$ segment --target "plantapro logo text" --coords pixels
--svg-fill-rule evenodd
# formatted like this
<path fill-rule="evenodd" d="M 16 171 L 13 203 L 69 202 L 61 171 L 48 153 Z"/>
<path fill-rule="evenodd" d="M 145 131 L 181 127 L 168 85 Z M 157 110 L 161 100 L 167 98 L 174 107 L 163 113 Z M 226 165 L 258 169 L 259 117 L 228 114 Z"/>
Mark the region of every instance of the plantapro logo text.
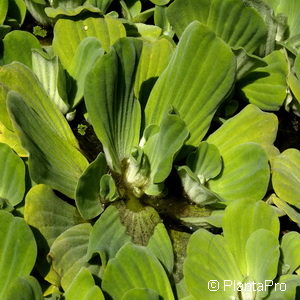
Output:
<path fill-rule="evenodd" d="M 287 288 L 286 283 L 274 283 L 273 280 L 265 280 L 264 282 L 260 283 L 252 281 L 246 282 L 242 282 L 234 280 L 225 280 L 221 281 L 215 280 L 210 280 L 208 283 L 208 287 L 209 291 L 215 292 L 218 291 L 224 291 L 233 290 L 237 292 L 260 292 L 266 291 L 270 288 L 272 287 L 277 291 L 281 291 L 283 292 L 287 290 Z"/>

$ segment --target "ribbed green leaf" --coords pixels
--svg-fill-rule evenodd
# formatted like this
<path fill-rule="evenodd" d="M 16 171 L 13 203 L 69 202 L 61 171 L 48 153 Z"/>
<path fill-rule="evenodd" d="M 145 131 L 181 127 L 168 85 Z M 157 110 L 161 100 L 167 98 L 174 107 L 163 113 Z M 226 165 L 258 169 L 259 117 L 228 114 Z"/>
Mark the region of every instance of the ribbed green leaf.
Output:
<path fill-rule="evenodd" d="M 5 87 L 1 82 L 0 84 L 0 143 L 4 143 L 10 146 L 17 154 L 21 156 L 25 156 L 26 150 L 22 149 L 22 147 L 14 130 L 7 110 L 6 101 L 8 91 L 9 91 L 7 87 Z"/>
<path fill-rule="evenodd" d="M 295 36 L 300 33 L 300 4 L 298 0 L 279 0 L 273 1 L 268 0 L 268 2 L 273 8 L 276 14 L 282 14 L 286 16 L 289 29 L 288 31 L 289 37 L 291 37 Z"/>
<path fill-rule="evenodd" d="M 300 235 L 299 233 L 294 231 L 290 231 L 282 237 L 281 243 L 282 259 L 282 263 L 284 267 L 288 267 L 287 273 L 291 274 L 295 272 L 295 270 L 299 268 L 300 264 L 300 255 L 299 251 L 300 245 Z"/>
<path fill-rule="evenodd" d="M 32 187 L 26 196 L 25 202 L 24 217 L 27 223 L 37 230 L 43 237 L 46 242 L 48 247 L 51 247 L 55 239 L 62 233 L 69 228 L 83 222 L 83 221 L 75 207 L 69 204 L 56 196 L 52 189 L 48 186 L 42 184 Z M 39 246 L 44 246 L 41 242 Z"/>
<path fill-rule="evenodd" d="M 20 203 L 23 199 L 24 194 L 25 190 L 25 167 L 23 161 L 14 153 L 10 147 L 5 144 L 0 143 L 0 197 L 1 201 L 7 202 L 14 206 Z"/>
<path fill-rule="evenodd" d="M 102 286 L 103 290 L 107 292 L 112 298 L 117 300 L 122 298 L 129 290 L 136 288 L 146 288 L 151 289 L 158 293 L 165 300 L 174 299 L 171 287 L 167 276 L 163 268 L 156 257 L 146 248 L 144 247 L 131 244 L 125 244 L 120 250 L 114 259 L 110 260 L 103 277 Z"/>
<path fill-rule="evenodd" d="M 162 223 L 158 223 L 155 228 L 153 234 L 150 238 L 147 247 L 159 260 L 163 266 L 164 266 L 168 273 L 168 274 L 172 274 L 173 269 L 174 265 L 174 257 L 172 244 L 169 236 L 167 231 L 165 227 Z"/>
<path fill-rule="evenodd" d="M 247 273 L 246 273 L 249 277 L 250 281 L 253 280 L 258 283 L 262 283 L 266 280 L 273 280 L 277 274 L 278 264 L 280 253 L 278 238 L 274 233 L 269 230 L 263 229 L 259 229 L 252 233 L 248 239 L 246 245 L 245 252 L 246 250 L 247 269 Z M 258 297 L 264 298 L 268 293 L 268 289 L 264 289 L 256 293 Z"/>
<path fill-rule="evenodd" d="M 8 0 L 2 0 L 0 4 L 0 24 L 1 26 L 4 22 L 6 18 L 6 16 L 8 9 Z"/>
<path fill-rule="evenodd" d="M 85 5 L 81 5 L 73 7 L 68 7 L 60 6 L 60 5 L 56 8 L 50 7 L 46 7 L 45 10 L 46 15 L 50 18 L 55 18 L 64 16 L 73 17 L 85 12 L 96 13 L 100 13 L 102 12 L 98 8 L 88 4 L 83 4 Z"/>
<path fill-rule="evenodd" d="M 192 21 L 197 20 L 211 28 L 214 32 L 232 47 L 235 48 L 243 47 L 247 52 L 251 53 L 257 48 L 265 37 L 267 32 L 265 23 L 256 10 L 246 6 L 241 0 L 176 0 L 168 7 L 167 14 L 169 19 L 177 35 L 181 36 L 184 30 Z M 181 18 L 177 18 L 179 14 Z"/>
<path fill-rule="evenodd" d="M 26 276 L 24 277 L 18 277 L 9 290 L 7 298 L 4 300 L 12 300 L 10 299 L 19 300 L 44 300 L 42 290 L 37 279 L 31 276 Z"/>
<path fill-rule="evenodd" d="M 288 203 L 300 208 L 300 192 L 299 188 L 300 184 L 300 151 L 296 149 L 287 149 L 282 153 L 278 156 L 274 158 L 272 169 L 272 181 L 273 187 L 276 193 L 280 198 Z"/>
<path fill-rule="evenodd" d="M 42 119 L 46 121 L 48 125 L 56 134 L 76 148 L 78 148 L 78 143 L 73 134 L 72 131 L 67 122 L 60 112 L 49 100 L 47 93 L 44 90 L 34 74 L 25 66 L 19 63 L 12 63 L 12 64 L 4 66 L 0 68 L 0 82 L 9 90 L 13 90 L 22 95 L 26 101 L 26 103 L 36 111 L 40 115 Z"/>
<path fill-rule="evenodd" d="M 115 171 L 120 173 L 122 161 L 129 156 L 133 147 L 137 145 L 139 140 L 141 114 L 139 103 L 135 97 L 133 92 L 135 75 L 138 64 L 142 46 L 142 42 L 136 39 L 128 38 L 121 39 L 112 47 L 110 52 L 97 61 L 95 66 L 87 76 L 85 88 L 85 98 L 87 109 L 95 131 L 103 145 L 108 165 Z"/>
<path fill-rule="evenodd" d="M 75 8 L 83 4 L 85 0 L 51 0 L 50 2 L 51 6 L 55 8 L 59 7 L 67 9 Z"/>
<path fill-rule="evenodd" d="M 10 147 L 21 157 L 28 157 L 28 153 L 22 146 L 20 142 L 19 138 L 16 133 L 16 132 L 10 130 L 5 127 L 0 120 L 0 143 L 2 143 L 6 144 Z"/>
<path fill-rule="evenodd" d="M 223 220 L 223 228 L 224 236 L 232 253 L 235 258 L 242 273 L 246 275 L 248 271 L 246 253 L 247 242 L 252 233 L 259 229 L 265 229 L 271 231 L 277 238 L 279 233 L 279 221 L 275 211 L 268 205 L 264 202 L 260 201 L 253 203 L 246 200 L 242 200 L 240 201 L 236 201 L 232 203 L 226 208 Z"/>
<path fill-rule="evenodd" d="M 276 197 L 272 197 L 272 200 L 277 207 L 281 210 L 294 222 L 298 224 L 300 224 L 300 214 L 295 208 L 291 206 L 286 202 L 275 196 Z"/>
<path fill-rule="evenodd" d="M 69 100 L 73 107 L 77 105 L 83 96 L 84 90 L 84 85 L 87 74 L 94 65 L 96 61 L 99 57 L 103 56 L 104 52 L 105 51 L 101 48 L 101 44 L 99 40 L 93 37 L 88 37 L 81 41 L 75 52 L 73 59 L 69 67 L 68 66 L 68 71 L 71 77 L 76 80 L 76 84 L 73 88 L 73 94 Z"/>
<path fill-rule="evenodd" d="M 297 299 L 296 293 L 298 296 L 298 291 L 300 284 L 300 276 L 298 275 L 293 275 L 287 274 L 289 275 L 284 275 L 279 277 L 278 285 L 279 284 L 276 289 L 274 288 L 272 289 L 270 295 L 265 299 L 270 300 L 286 300 Z"/>
<path fill-rule="evenodd" d="M 170 41 L 166 38 L 162 38 L 154 41 L 144 41 L 143 47 L 136 75 L 134 91 L 137 98 L 139 99 L 144 107 L 153 86 L 157 79 L 161 74 L 166 67 L 170 59 L 173 52 L 174 47 Z"/>
<path fill-rule="evenodd" d="M 198 178 L 201 184 L 203 184 L 210 179 L 216 177 L 220 172 L 222 168 L 222 160 L 217 147 L 213 145 L 206 142 L 201 142 L 199 146 L 196 151 L 190 153 L 187 159 L 187 165 L 191 170 Z"/>
<path fill-rule="evenodd" d="M 262 145 L 268 154 L 268 155 L 272 155 L 278 151 L 273 145 L 276 138 L 278 123 L 277 117 L 273 114 L 263 112 L 254 105 L 248 105 L 239 113 L 227 121 L 216 131 L 208 137 L 207 142 L 211 143 L 217 146 L 222 156 L 226 154 L 227 151 L 236 146 L 243 143 L 252 142 Z"/>
<path fill-rule="evenodd" d="M 37 261 L 37 270 L 43 275 L 47 281 L 57 285 L 59 284 L 59 279 L 55 273 L 50 267 L 46 256 L 48 253 L 51 246 L 56 238 L 67 229 L 73 226 L 83 222 L 78 212 L 75 207 L 65 202 L 54 194 L 54 193 L 50 187 L 45 185 L 37 185 L 32 187 L 26 196 L 24 212 L 24 217 L 26 221 L 34 230 L 35 237 L 38 242 L 38 251 L 39 253 Z"/>
<path fill-rule="evenodd" d="M 74 278 L 83 266 L 90 270 L 92 274 L 98 274 L 99 269 L 99 265 L 90 265 L 88 262 L 86 257 L 90 233 L 92 227 L 89 223 L 85 223 L 74 226 L 65 231 L 56 239 L 52 245 L 48 256 L 51 259 L 53 268 L 56 272 L 61 278 L 61 285 L 64 290 L 67 290 Z"/>
<path fill-rule="evenodd" d="M 4 211 L 0 211 L 0 254 L 1 252 L 0 261 L 0 298 L 5 300 L 10 287 L 12 286 L 19 276 L 28 276 L 32 270 L 35 263 L 37 251 L 34 237 L 29 227 L 24 220 L 18 217 L 15 217 L 9 213 Z"/>
<path fill-rule="evenodd" d="M 116 19 L 108 17 L 103 18 L 88 18 L 84 20 L 74 21 L 67 19 L 61 19 L 56 22 L 54 29 L 54 34 L 53 47 L 55 52 L 59 57 L 65 69 L 68 69 L 73 59 L 77 48 L 82 40 L 83 40 L 87 37 L 96 37 L 100 42 L 104 50 L 108 51 L 111 45 L 112 45 L 120 38 L 126 35 L 124 27 L 120 21 Z"/>
<path fill-rule="evenodd" d="M 33 105 L 33 107 L 21 95 L 13 91 L 8 93 L 8 107 L 12 117 L 14 125 L 20 137 L 23 146 L 30 153 L 29 166 L 31 177 L 35 182 L 47 184 L 63 193 L 69 197 L 74 199 L 76 186 L 80 176 L 87 165 L 87 161 L 80 151 L 57 134 L 42 117 L 42 114 L 38 114 Z M 56 124 L 61 120 L 58 118 Z"/>
<path fill-rule="evenodd" d="M 182 166 L 177 168 L 178 172 L 180 178 L 185 192 L 189 199 L 193 202 L 200 206 L 203 206 L 215 203 L 219 201 L 223 201 L 223 199 L 217 194 L 208 189 L 192 171 L 186 166 Z"/>
<path fill-rule="evenodd" d="M 38 78 L 49 97 L 55 104 L 63 114 L 67 113 L 69 108 L 67 92 L 65 74 L 62 68 L 57 56 L 51 57 L 43 52 L 39 51 L 32 51 L 32 69 Z"/>
<path fill-rule="evenodd" d="M 65 295 L 64 293 L 65 300 L 72 300 L 76 299 L 85 300 L 104 300 L 104 297 L 99 287 L 95 285 L 95 283 L 91 273 L 90 273 L 88 269 L 84 268 L 82 268 L 73 280 L 66 291 Z"/>
<path fill-rule="evenodd" d="M 83 218 L 87 220 L 95 217 L 99 215 L 104 209 L 102 206 L 100 195 L 100 181 L 102 177 L 107 171 L 107 166 L 105 158 L 101 152 L 96 159 L 88 166 L 79 179 L 76 189 L 76 205 L 79 211 Z"/>
<path fill-rule="evenodd" d="M 245 77 L 241 83 L 241 87 L 242 91 L 250 103 L 254 104 L 260 108 L 265 110 L 274 111 L 278 110 L 283 103 L 286 97 L 287 93 L 287 85 L 286 78 L 288 74 L 288 64 L 285 56 L 282 52 L 278 51 L 273 51 L 272 53 L 263 59 L 267 63 L 267 67 L 261 67 L 254 70 Z"/>
<path fill-rule="evenodd" d="M 170 1 L 171 0 L 149 0 L 156 5 L 162 5 L 160 6 L 168 4 Z"/>
<path fill-rule="evenodd" d="M 231 280 L 242 281 L 243 277 L 233 256 L 223 236 L 213 234 L 203 229 L 199 229 L 190 238 L 187 249 L 187 257 L 184 263 L 184 279 L 186 283 L 188 291 L 197 299 L 218 300 L 223 300 L 236 299 L 237 293 L 232 286 L 224 287 L 224 280 Z M 210 280 L 219 281 L 215 283 L 219 285 L 219 289 L 210 291 L 208 287 Z M 215 286 L 211 285 L 212 289 Z"/>
<path fill-rule="evenodd" d="M 113 258 L 121 247 L 128 242 L 132 241 L 130 237 L 126 232 L 126 228 L 121 222 L 121 221 L 118 209 L 115 206 L 111 205 L 104 212 L 96 222 L 93 227 L 90 237 L 87 255 L 89 260 L 94 254 L 99 253 L 101 258 L 102 265 L 106 265 L 109 260 Z"/>
<path fill-rule="evenodd" d="M 252 71 L 260 67 L 264 67 L 268 65 L 266 64 L 264 60 L 257 56 L 248 54 L 243 48 L 239 48 L 239 49 L 232 50 L 236 56 L 237 62 L 237 70 L 236 81 L 240 80 L 250 73 Z"/>
<path fill-rule="evenodd" d="M 262 199 L 266 193 L 269 185 L 270 173 L 268 162 L 268 158 L 263 148 L 259 144 L 253 143 L 244 143 L 232 148 L 222 155 L 224 168 L 218 177 L 212 179 L 208 182 L 208 186 L 211 190 L 219 195 L 226 201 L 232 201 L 246 199 L 249 201 L 258 201 Z"/>
<path fill-rule="evenodd" d="M 88 0 L 88 3 L 90 3 L 94 6 L 99 8 L 101 11 L 101 12 L 105 13 L 108 8 L 112 2 L 114 0 Z"/>
<path fill-rule="evenodd" d="M 148 138 L 143 147 L 144 152 L 147 156 L 149 160 L 150 168 L 150 179 L 152 183 L 159 183 L 165 180 L 170 173 L 172 168 L 173 161 L 176 155 L 183 145 L 189 134 L 184 121 L 176 114 L 167 113 L 162 120 L 159 127 L 159 131 Z"/>
<path fill-rule="evenodd" d="M 168 66 L 158 80 L 153 88 L 146 106 L 146 124 L 160 124 L 165 114 L 172 106 L 177 110 L 189 129 L 191 136 L 187 143 L 193 145 L 198 145 L 208 129 L 212 118 L 216 110 L 230 89 L 234 79 L 236 64 L 234 56 L 229 47 L 205 26 L 197 22 L 193 22 L 185 31 L 174 53 Z"/>
<path fill-rule="evenodd" d="M 161 296 L 155 291 L 151 289 L 135 288 L 136 289 L 132 289 L 126 292 L 122 298 L 122 300 L 160 300 L 161 298 Z"/>
<path fill-rule="evenodd" d="M 14 61 L 20 62 L 26 65 L 31 68 L 32 66 L 32 49 L 42 49 L 40 44 L 37 38 L 33 35 L 25 31 L 14 30 L 6 35 L 3 41 L 3 60 L 4 64 L 8 64 Z"/>
<path fill-rule="evenodd" d="M 276 42 L 284 40 L 284 32 L 287 28 L 286 19 L 283 15 L 275 16 L 273 10 L 270 5 L 267 4 L 268 0 L 255 0 L 257 1 L 249 0 L 242 0 L 245 5 L 255 8 L 259 13 L 265 22 L 267 26 L 267 35 L 263 44 L 259 48 L 258 54 L 260 57 L 264 57 L 269 54 L 276 49 Z"/>

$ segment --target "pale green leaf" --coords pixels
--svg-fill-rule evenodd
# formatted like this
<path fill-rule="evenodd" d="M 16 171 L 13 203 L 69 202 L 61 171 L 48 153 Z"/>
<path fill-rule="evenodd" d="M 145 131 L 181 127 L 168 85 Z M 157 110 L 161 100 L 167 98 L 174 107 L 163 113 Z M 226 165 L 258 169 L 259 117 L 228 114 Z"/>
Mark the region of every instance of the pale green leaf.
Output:
<path fill-rule="evenodd" d="M 153 124 L 159 124 L 168 110 L 173 106 L 185 122 L 189 131 L 191 136 L 187 143 L 191 145 L 198 145 L 210 126 L 210 123 L 216 110 L 232 86 L 235 74 L 236 63 L 235 58 L 228 45 L 227 45 L 205 26 L 198 22 L 194 22 L 188 26 L 180 40 L 168 66 L 157 81 L 151 93 L 145 110 L 146 118 L 146 125 Z"/>
<path fill-rule="evenodd" d="M 1 252 L 0 261 L 0 298 L 5 300 L 10 287 L 12 286 L 19 276 L 25 276 L 29 275 L 33 268 L 35 263 L 37 252 L 35 239 L 29 227 L 24 220 L 18 217 L 15 217 L 9 213 L 4 211 L 0 211 L 0 254 Z"/>
<path fill-rule="evenodd" d="M 155 6 L 154 15 L 154 24 L 157 26 L 161 27 L 163 31 L 163 34 L 170 37 L 173 37 L 174 33 L 167 17 L 167 7 L 163 6 Z"/>
<path fill-rule="evenodd" d="M 31 276 L 26 276 L 24 277 L 18 277 L 17 279 L 12 285 L 5 300 L 12 300 L 10 299 L 17 300 L 44 300 L 42 290 L 37 279 Z"/>
<path fill-rule="evenodd" d="M 222 168 L 222 160 L 219 152 L 217 147 L 212 144 L 205 142 L 201 142 L 197 149 L 193 152 L 189 154 L 186 163 L 193 173 L 198 177 L 199 181 L 203 184 L 210 179 L 216 177 L 220 172 Z"/>
<path fill-rule="evenodd" d="M 87 74 L 94 65 L 96 61 L 99 57 L 103 56 L 104 51 L 101 47 L 100 41 L 94 37 L 88 37 L 81 41 L 75 52 L 73 59 L 69 67 L 68 66 L 68 71 L 70 75 L 76 82 L 75 86 L 73 88 L 73 94 L 70 98 L 70 102 L 73 107 L 77 105 L 83 96 L 84 90 L 84 85 Z"/>
<path fill-rule="evenodd" d="M 153 42 L 149 41 L 144 41 L 136 76 L 135 83 L 134 91 L 137 98 L 139 99 L 144 107 L 152 88 L 156 81 L 168 64 L 170 59 L 173 52 L 174 47 L 170 41 L 166 38 L 162 38 Z"/>
<path fill-rule="evenodd" d="M 143 288 L 136 288 L 128 291 L 123 295 L 122 300 L 161 300 L 161 296 L 155 291 L 151 289 Z"/>
<path fill-rule="evenodd" d="M 232 202 L 226 209 L 223 219 L 223 226 L 224 236 L 232 253 L 235 258 L 242 273 L 246 276 L 248 268 L 247 265 L 246 252 L 247 242 L 252 233 L 259 229 L 265 229 L 271 231 L 277 238 L 279 233 L 279 221 L 275 211 L 268 205 L 264 202 L 260 201 L 252 203 L 246 200 L 239 201 Z"/>
<path fill-rule="evenodd" d="M 223 199 L 215 193 L 210 190 L 201 183 L 198 177 L 186 166 L 182 166 L 177 168 L 178 173 L 180 178 L 185 192 L 189 199 L 193 202 L 200 206 L 208 205 L 211 204 L 215 203 L 219 201 L 223 201 Z"/>
<path fill-rule="evenodd" d="M 93 278 L 91 273 L 90 273 L 88 269 L 84 268 L 82 268 L 73 280 L 64 294 L 65 300 L 72 300 L 76 299 L 85 300 L 104 300 L 104 297 L 101 290 L 98 286 L 96 286 Z"/>
<path fill-rule="evenodd" d="M 88 12 L 93 13 L 101 13 L 100 9 L 89 4 L 83 4 L 85 5 L 81 5 L 74 7 L 67 7 L 59 6 L 56 8 L 50 7 L 46 7 L 45 10 L 46 15 L 50 18 L 54 18 L 61 17 L 65 16 L 72 17 L 79 15 L 79 14 Z"/>
<path fill-rule="evenodd" d="M 18 156 L 10 147 L 5 144 L 0 143 L 0 199 L 6 201 L 14 206 L 20 203 L 23 199 L 24 194 L 25 190 L 25 167 L 23 162 Z"/>
<path fill-rule="evenodd" d="M 120 195 L 119 194 L 118 189 L 116 185 L 116 183 L 112 176 L 109 174 L 105 174 L 101 177 L 100 184 L 100 197 L 102 202 L 105 203 L 112 202 L 118 199 Z"/>
<path fill-rule="evenodd" d="M 174 265 L 174 257 L 172 244 L 169 236 L 167 231 L 165 227 L 162 223 L 158 223 L 155 228 L 153 234 L 150 238 L 147 247 L 159 260 L 169 274 L 172 274 L 173 269 Z"/>
<path fill-rule="evenodd" d="M 287 202 L 283 201 L 279 198 L 275 196 L 276 197 L 272 197 L 272 199 L 275 205 L 281 210 L 294 222 L 298 224 L 300 224 L 300 214 L 294 207 L 290 206 Z"/>
<path fill-rule="evenodd" d="M 87 165 L 87 161 L 80 151 L 60 136 L 49 125 L 43 117 L 42 113 L 38 114 L 34 107 L 34 103 L 30 103 L 18 93 L 11 91 L 8 95 L 8 107 L 11 114 L 14 125 L 20 137 L 23 146 L 30 153 L 29 166 L 31 177 L 35 182 L 47 184 L 63 193 L 71 198 L 75 198 L 75 189 L 80 176 Z M 54 107 L 49 106 L 50 113 L 51 115 L 51 109 L 54 110 Z M 55 122 L 59 124 L 60 120 L 59 117 Z M 43 113 L 47 112 L 46 108 Z"/>
<path fill-rule="evenodd" d="M 219 176 L 210 180 L 208 184 L 209 189 L 216 193 L 226 201 L 244 200 L 253 201 L 258 201 L 262 199 L 266 193 L 268 188 L 270 176 L 270 172 L 267 155 L 264 150 L 259 144 L 253 143 L 245 143 L 233 147 L 222 155 L 224 166 Z"/>
<path fill-rule="evenodd" d="M 65 69 L 68 69 L 72 61 L 76 51 L 81 41 L 88 37 L 94 37 L 99 40 L 104 50 L 108 51 L 111 45 L 112 45 L 120 38 L 126 36 L 125 28 L 119 20 L 110 17 L 100 18 L 91 18 L 91 17 L 83 20 L 75 21 L 67 19 L 61 19 L 56 22 L 54 29 L 54 34 L 53 47 L 55 52 L 59 57 Z"/>
<path fill-rule="evenodd" d="M 259 14 L 255 9 L 248 7 L 241 0 L 176 0 L 168 8 L 167 13 L 169 20 L 177 35 L 181 36 L 181 34 L 191 21 L 197 20 L 211 28 L 213 31 L 233 48 L 237 48 L 241 47 L 251 54 L 257 48 L 266 36 L 267 32 L 266 26 L 263 20 Z M 177 18 L 179 14 L 181 18 Z"/>
<path fill-rule="evenodd" d="M 44 52 L 32 50 L 32 69 L 41 83 L 43 87 L 47 93 L 49 97 L 55 104 L 63 114 L 66 114 L 69 108 L 67 92 L 66 83 L 66 79 L 65 74 L 62 68 L 57 56 L 51 57 Z"/>
<path fill-rule="evenodd" d="M 92 274 L 98 274 L 100 266 L 88 264 L 87 255 L 86 257 L 90 234 L 92 227 L 90 223 L 86 223 L 73 226 L 65 231 L 55 240 L 50 249 L 48 256 L 52 262 L 52 266 L 55 272 L 60 276 L 61 280 L 61 285 L 64 290 L 67 290 L 70 285 L 75 277 L 82 267 L 86 267 L 90 270 Z"/>
<path fill-rule="evenodd" d="M 133 88 L 135 75 L 139 60 L 142 45 L 141 41 L 131 38 L 122 38 L 111 49 L 109 53 L 105 55 L 96 62 L 95 66 L 87 76 L 85 88 L 85 98 L 87 109 L 95 131 L 103 145 L 108 165 L 115 171 L 120 173 L 123 159 L 128 158 L 134 146 L 137 146 L 139 139 L 141 116 L 140 106 L 138 101 L 134 96 Z"/>
<path fill-rule="evenodd" d="M 93 5 L 93 6 L 98 7 L 101 11 L 101 12 L 105 13 L 108 8 L 112 2 L 114 0 L 89 0 L 87 1 Z"/>
<path fill-rule="evenodd" d="M 59 7 L 67 9 L 69 9 L 77 7 L 83 4 L 85 0 L 53 0 L 49 1 L 52 7 L 56 8 Z M 39 1 L 41 0 L 38 0 Z"/>
<path fill-rule="evenodd" d="M 288 273 L 291 274 L 300 266 L 300 255 L 299 251 L 300 245 L 300 235 L 299 233 L 294 231 L 290 231 L 282 237 L 281 245 L 282 257 L 282 262 L 283 264 L 288 266 Z"/>
<path fill-rule="evenodd" d="M 224 280 L 231 280 L 242 281 L 243 277 L 233 256 L 223 236 L 213 234 L 203 229 L 199 229 L 190 238 L 187 249 L 187 257 L 184 263 L 184 276 L 188 291 L 197 299 L 218 300 L 225 300 L 235 299 L 237 293 L 232 286 L 224 287 Z M 208 285 L 211 280 L 219 284 L 219 289 L 214 291 L 209 291 Z"/>
<path fill-rule="evenodd" d="M 121 247 L 128 242 L 132 241 L 130 237 L 126 232 L 126 228 L 121 222 L 121 221 L 118 209 L 115 206 L 111 205 L 104 212 L 96 222 L 92 228 L 89 242 L 87 255 L 88 259 L 91 259 L 93 255 L 97 253 L 100 254 L 101 260 L 102 265 L 106 265 L 109 260 L 113 258 Z"/>
<path fill-rule="evenodd" d="M 149 0 L 156 5 L 160 5 L 160 6 L 168 4 L 170 1 L 171 0 Z"/>
<path fill-rule="evenodd" d="M 150 178 L 151 182 L 155 183 L 159 183 L 165 180 L 170 173 L 172 168 L 173 161 L 176 155 L 183 145 L 189 134 L 184 121 L 176 114 L 169 113 L 164 116 L 161 122 L 159 127 L 159 131 L 148 138 L 143 147 L 144 152 L 147 156 L 149 160 L 150 168 Z"/>
<path fill-rule="evenodd" d="M 271 1 L 273 7 L 276 14 L 282 14 L 286 16 L 287 17 L 288 31 L 288 36 L 291 37 L 295 36 L 300 33 L 300 2 L 297 0 L 280 0 L 276 1 Z"/>
<path fill-rule="evenodd" d="M 293 275 L 287 274 L 289 275 L 284 275 L 280 276 L 278 282 L 276 282 L 268 297 L 265 299 L 272 300 L 286 300 L 297 299 L 296 294 L 296 292 L 298 297 L 298 295 L 297 291 L 299 290 L 300 282 L 300 276 L 298 275 Z"/>
<path fill-rule="evenodd" d="M 4 64 L 8 64 L 14 61 L 18 61 L 26 65 L 31 68 L 32 66 L 32 49 L 42 49 L 40 44 L 37 38 L 33 35 L 26 31 L 14 30 L 6 35 L 3 41 L 3 60 Z"/>
<path fill-rule="evenodd" d="M 4 22 L 6 18 L 6 16 L 8 9 L 8 0 L 2 0 L 0 4 L 0 24 L 1 26 Z"/>
<path fill-rule="evenodd" d="M 0 143 L 2 143 L 6 144 L 10 147 L 21 157 L 28 157 L 28 153 L 22 146 L 19 138 L 15 132 L 8 129 L 0 122 Z"/>
<path fill-rule="evenodd" d="M 25 198 L 24 218 L 29 225 L 33 228 L 36 240 L 38 241 L 38 248 L 39 254 L 37 260 L 37 270 L 44 276 L 46 280 L 54 284 L 59 284 L 59 279 L 56 274 L 49 266 L 46 255 L 47 255 L 51 246 L 56 238 L 67 229 L 75 225 L 82 223 L 83 221 L 75 207 L 65 202 L 57 196 L 55 194 L 49 186 L 43 185 L 36 185 L 30 189 Z"/>
<path fill-rule="evenodd" d="M 258 229 L 250 235 L 247 241 L 245 251 L 246 251 L 247 271 L 246 275 L 248 276 L 251 281 L 253 280 L 258 283 L 262 283 L 266 280 L 273 280 L 277 274 L 278 264 L 280 253 L 278 238 L 274 233 L 269 230 L 263 229 Z M 263 289 L 263 290 L 256 293 L 261 297 L 267 296 L 268 291 L 267 289 Z"/>
<path fill-rule="evenodd" d="M 58 197 L 49 186 L 41 184 L 32 187 L 26 196 L 25 202 L 24 217 L 27 223 L 37 230 L 43 237 L 46 242 L 48 247 L 51 247 L 55 239 L 62 233 L 69 228 L 83 222 L 83 221 L 75 207 L 69 204 Z M 43 246 L 41 242 L 38 245 Z"/>
<path fill-rule="evenodd" d="M 207 142 L 211 143 L 217 146 L 222 156 L 233 147 L 243 143 L 252 142 L 260 144 L 266 151 L 271 156 L 275 150 L 273 144 L 276 138 L 278 125 L 277 117 L 274 114 L 262 112 L 260 109 L 253 105 L 248 105 L 239 113 L 225 122 L 221 127 L 208 137 Z"/>
<path fill-rule="evenodd" d="M 30 107 L 33 107 L 35 111 L 41 115 L 42 119 L 46 121 L 48 125 L 56 134 L 76 148 L 78 148 L 78 143 L 67 122 L 60 112 L 49 100 L 47 93 L 44 90 L 34 74 L 29 68 L 19 63 L 12 63 L 12 64 L 0 67 L 0 82 L 4 85 L 6 89 L 15 91 L 22 95 Z"/>
<path fill-rule="evenodd" d="M 250 73 L 252 71 L 260 67 L 264 67 L 268 65 L 267 64 L 264 60 L 257 56 L 248 54 L 243 48 L 238 48 L 240 49 L 234 49 L 233 51 L 236 56 L 237 62 L 237 70 L 236 81 L 240 80 Z"/>
<path fill-rule="evenodd" d="M 241 83 L 241 89 L 248 101 L 262 109 L 272 111 L 277 111 L 283 103 L 286 97 L 287 93 L 287 87 L 286 78 L 288 74 L 288 64 L 285 56 L 280 50 L 274 51 L 263 59 L 267 64 L 267 66 L 258 68 L 254 70 L 245 77 Z"/>
<path fill-rule="evenodd" d="M 300 151 L 296 149 L 287 149 L 278 156 L 274 158 L 272 172 L 272 181 L 273 187 L 275 191 L 279 198 L 285 201 L 290 204 L 300 208 L 300 188 L 299 190 L 300 182 Z"/>
<path fill-rule="evenodd" d="M 112 298 L 117 300 L 122 298 L 129 290 L 136 288 L 146 288 L 151 289 L 158 293 L 163 299 L 168 300 L 174 299 L 169 280 L 163 268 L 156 257 L 148 249 L 144 247 L 131 244 L 126 244 L 120 249 L 115 258 L 110 260 L 105 271 L 102 283 L 102 287 Z"/>
<path fill-rule="evenodd" d="M 75 199 L 77 208 L 84 219 L 88 220 L 93 218 L 99 215 L 103 210 L 100 195 L 100 182 L 101 178 L 107 171 L 107 165 L 103 153 L 100 153 L 96 159 L 87 167 L 79 179 L 76 189 L 76 195 Z"/>

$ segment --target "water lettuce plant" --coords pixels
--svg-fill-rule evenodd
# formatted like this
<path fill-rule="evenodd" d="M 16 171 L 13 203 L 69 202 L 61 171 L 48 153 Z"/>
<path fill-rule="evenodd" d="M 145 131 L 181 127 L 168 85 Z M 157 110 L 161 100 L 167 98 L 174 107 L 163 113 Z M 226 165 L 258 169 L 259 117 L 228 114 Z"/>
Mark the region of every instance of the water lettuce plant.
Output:
<path fill-rule="evenodd" d="M 68 1 L 24 0 L 8 5 L 4 0 L 0 14 L 0 28 L 8 29 L 1 35 L 0 74 L 0 265 L 0 298 L 4 300 L 17 299 L 225 299 L 246 300 L 269 299 L 296 299 L 298 295 L 300 258 L 299 253 L 300 147 L 285 149 L 276 135 L 281 130 L 281 114 L 296 117 L 299 112 L 299 93 L 298 16 L 292 8 L 298 5 L 295 1 L 210 0 L 92 1 Z M 7 27 L 9 16 L 13 15 L 18 24 L 23 25 L 26 9 L 29 22 L 36 22 L 47 29 L 47 37 L 36 36 L 16 26 Z"/>

